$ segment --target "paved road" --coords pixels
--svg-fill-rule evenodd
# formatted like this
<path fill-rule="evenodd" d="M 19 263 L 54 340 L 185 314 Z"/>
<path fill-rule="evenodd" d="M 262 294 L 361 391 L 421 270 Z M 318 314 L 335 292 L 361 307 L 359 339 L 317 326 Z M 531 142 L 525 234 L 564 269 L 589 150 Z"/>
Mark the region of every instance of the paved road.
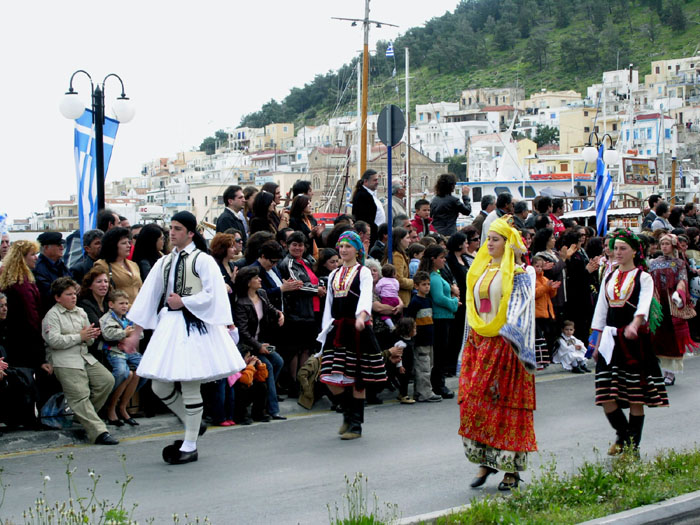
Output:
<path fill-rule="evenodd" d="M 327 412 L 310 413 L 281 422 L 212 430 L 200 440 L 200 460 L 196 463 L 177 467 L 165 465 L 160 458 L 161 448 L 174 437 L 162 435 L 136 438 L 117 447 L 84 446 L 63 450 L 74 452 L 78 485 L 88 486 L 87 468 L 92 468 L 104 476 L 97 493 L 118 500 L 119 454 L 126 454 L 127 471 L 135 477 L 127 492 L 127 500 L 140 503 L 135 516 L 141 523 L 148 517 L 156 517 L 156 523 L 172 523 L 172 513 L 208 516 L 214 524 L 243 523 L 328 523 L 327 505 L 342 502 L 346 475 L 352 477 L 358 471 L 368 475 L 370 492 L 376 492 L 379 502 L 397 503 L 403 517 L 461 505 L 474 496 L 496 492 L 497 479 L 491 478 L 484 490 L 473 491 L 467 487 L 476 469 L 464 459 L 460 440 L 457 435 L 458 409 L 455 401 L 432 405 L 422 404 L 407 406 L 393 403 L 367 409 L 363 439 L 342 443 L 335 434 L 341 416 Z M 556 457 L 559 469 L 568 470 L 596 455 L 595 447 L 604 452 L 613 436 L 601 410 L 593 406 L 593 375 L 555 374 L 538 378 L 537 390 L 536 432 L 541 453 L 533 455 L 532 467 L 524 479 L 530 479 L 541 465 Z M 643 452 L 649 454 L 662 447 L 691 447 L 700 432 L 700 388 L 700 357 L 686 361 L 686 371 L 670 390 L 671 408 L 649 410 L 642 446 Z M 20 519 L 22 510 L 30 506 L 41 487 L 42 473 L 51 476 L 47 497 L 50 502 L 65 496 L 64 468 L 55 451 L 40 451 L 0 459 L 4 481 L 11 483 L 0 517 Z"/>

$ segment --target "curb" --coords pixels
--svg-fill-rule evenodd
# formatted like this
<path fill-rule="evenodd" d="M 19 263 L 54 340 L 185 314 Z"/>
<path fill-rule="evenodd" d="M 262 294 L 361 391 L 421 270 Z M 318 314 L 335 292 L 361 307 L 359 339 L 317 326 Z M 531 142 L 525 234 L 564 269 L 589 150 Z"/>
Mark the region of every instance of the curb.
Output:
<path fill-rule="evenodd" d="M 611 524 L 620 525 L 690 525 L 700 522 L 700 490 L 663 501 L 580 523 L 579 525 L 607 525 Z M 470 504 L 408 517 L 397 521 L 396 525 L 427 525 L 435 523 L 439 519 L 459 512 L 468 511 Z"/>
<path fill-rule="evenodd" d="M 653 504 L 648 505 L 585 522 L 579 525 L 602 525 L 606 524 L 625 525 L 636 525 L 651 524 L 656 525 L 669 524 L 680 525 L 686 523 L 698 523 L 700 519 L 700 491 L 696 491 Z"/>
<path fill-rule="evenodd" d="M 437 519 L 448 516 L 452 514 L 465 511 L 470 508 L 470 504 L 451 508 L 413 516 L 402 519 L 396 522 L 396 525 L 420 525 L 424 524 L 426 525 L 434 523 Z"/>

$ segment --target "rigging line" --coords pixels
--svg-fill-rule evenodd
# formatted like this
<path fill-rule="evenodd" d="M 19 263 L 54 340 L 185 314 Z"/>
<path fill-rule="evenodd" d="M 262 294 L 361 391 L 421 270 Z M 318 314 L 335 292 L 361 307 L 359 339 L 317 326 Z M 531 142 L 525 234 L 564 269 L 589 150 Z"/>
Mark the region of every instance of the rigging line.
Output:
<path fill-rule="evenodd" d="M 525 173 L 517 160 L 513 158 L 513 154 L 509 151 L 508 146 L 503 140 L 501 136 L 499 131 L 494 128 L 491 122 L 487 118 L 486 122 L 503 146 L 504 148 L 504 152 L 508 155 L 510 159 L 517 167 L 521 175 L 525 178 Z M 445 143 L 445 146 L 447 146 L 447 142 L 439 120 L 437 122 L 439 127 L 442 138 Z M 467 134 L 457 126 L 457 131 L 466 142 Z M 429 103 L 434 110 L 435 104 L 431 96 Z"/>

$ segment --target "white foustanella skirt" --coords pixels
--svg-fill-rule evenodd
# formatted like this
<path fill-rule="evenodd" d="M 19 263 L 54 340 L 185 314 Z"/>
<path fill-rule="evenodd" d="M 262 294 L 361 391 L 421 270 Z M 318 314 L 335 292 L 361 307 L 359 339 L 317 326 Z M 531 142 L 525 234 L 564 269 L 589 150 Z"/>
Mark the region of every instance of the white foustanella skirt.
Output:
<path fill-rule="evenodd" d="M 211 381 L 227 377 L 244 369 L 246 365 L 225 326 L 206 324 L 207 333 L 201 335 L 195 327 L 190 328 L 189 336 L 183 314 L 179 311 L 173 311 L 163 308 L 158 317 L 158 323 L 136 372 L 138 376 L 166 382 Z"/>

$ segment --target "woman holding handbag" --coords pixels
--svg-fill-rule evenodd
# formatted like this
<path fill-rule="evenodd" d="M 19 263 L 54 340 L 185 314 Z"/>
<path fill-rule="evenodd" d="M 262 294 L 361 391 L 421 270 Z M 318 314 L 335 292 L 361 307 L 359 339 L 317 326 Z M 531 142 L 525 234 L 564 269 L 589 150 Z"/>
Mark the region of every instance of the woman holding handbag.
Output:
<path fill-rule="evenodd" d="M 663 255 L 651 260 L 649 270 L 654 282 L 654 296 L 661 306 L 663 313 L 663 318 L 660 325 L 652 337 L 652 343 L 664 374 L 664 381 L 667 386 L 673 385 L 675 381 L 675 373 L 683 370 L 683 357 L 686 352 L 692 352 L 699 346 L 691 340 L 687 319 L 695 317 L 696 313 L 690 301 L 688 276 L 686 263 L 679 257 L 677 248 L 678 242 L 677 237 L 673 234 L 665 234 L 658 240 Z"/>

